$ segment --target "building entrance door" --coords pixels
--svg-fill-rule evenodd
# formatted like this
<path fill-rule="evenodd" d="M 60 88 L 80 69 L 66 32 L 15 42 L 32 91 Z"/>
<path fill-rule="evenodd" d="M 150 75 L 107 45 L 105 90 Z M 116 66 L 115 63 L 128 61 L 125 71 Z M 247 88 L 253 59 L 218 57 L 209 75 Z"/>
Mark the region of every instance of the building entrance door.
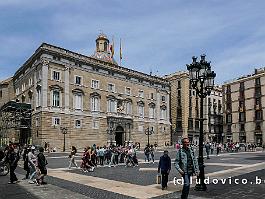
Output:
<path fill-rule="evenodd" d="M 124 143 L 124 131 L 123 127 L 119 126 L 116 128 L 115 135 L 116 146 L 121 145 L 125 144 Z"/>
<path fill-rule="evenodd" d="M 259 134 L 257 135 L 256 136 L 256 145 L 260 147 L 261 147 L 263 142 L 262 137 L 262 133 L 261 135 Z"/>

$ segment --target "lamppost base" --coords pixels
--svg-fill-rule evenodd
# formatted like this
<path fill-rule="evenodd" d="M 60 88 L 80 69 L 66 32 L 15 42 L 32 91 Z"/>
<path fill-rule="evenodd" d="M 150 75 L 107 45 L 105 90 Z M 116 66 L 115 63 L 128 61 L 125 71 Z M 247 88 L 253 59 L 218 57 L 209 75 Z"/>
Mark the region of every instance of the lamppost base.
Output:
<path fill-rule="evenodd" d="M 198 191 L 206 191 L 207 189 L 206 185 L 204 184 L 196 184 L 195 189 L 193 190 Z"/>

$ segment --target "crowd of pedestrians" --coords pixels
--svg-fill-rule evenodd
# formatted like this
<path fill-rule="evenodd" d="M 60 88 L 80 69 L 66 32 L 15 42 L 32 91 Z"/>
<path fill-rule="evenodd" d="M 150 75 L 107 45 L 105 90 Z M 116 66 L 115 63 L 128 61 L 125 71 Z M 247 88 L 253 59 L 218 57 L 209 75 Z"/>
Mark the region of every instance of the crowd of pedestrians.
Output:
<path fill-rule="evenodd" d="M 204 145 L 207 156 L 207 159 L 209 159 L 209 155 L 211 154 L 212 156 L 216 151 L 216 155 L 219 155 L 221 151 L 222 152 L 240 152 L 245 151 L 243 152 L 252 151 L 256 151 L 257 145 L 253 143 L 244 143 L 232 142 L 228 142 L 223 144 L 214 142 L 208 142 Z M 263 151 L 265 147 L 265 145 L 264 144 L 263 147 Z"/>
<path fill-rule="evenodd" d="M 11 143 L 9 143 L 9 144 L 4 150 L 1 154 L 3 163 L 7 163 L 9 167 L 10 171 L 10 179 L 9 184 L 14 184 L 19 182 L 15 173 L 18 163 L 18 162 L 21 158 L 24 162 L 23 167 L 26 172 L 25 178 L 21 179 L 24 180 L 30 180 L 28 181 L 31 185 L 32 184 L 36 183 L 37 185 L 46 184 L 44 180 L 44 176 L 47 175 L 47 170 L 46 165 L 48 164 L 46 159 L 43 153 L 44 153 L 44 149 L 43 147 L 39 147 L 37 155 L 35 152 L 35 147 L 30 145 L 25 145 L 24 147 L 20 147 L 22 146 Z"/>
<path fill-rule="evenodd" d="M 85 147 L 82 156 L 82 161 L 80 167 L 84 172 L 93 172 L 96 167 L 99 166 L 103 166 L 114 167 L 121 163 L 125 163 L 125 167 L 132 166 L 138 166 L 137 151 L 136 146 L 134 145 L 122 146 L 117 146 L 113 145 L 109 146 L 98 146 L 94 145 L 91 147 Z M 72 146 L 72 150 L 69 156 L 70 160 L 69 169 L 74 165 L 77 169 L 78 167 L 75 161 L 75 155 L 77 152 L 76 147 Z M 154 154 L 150 156 L 154 159 Z"/>

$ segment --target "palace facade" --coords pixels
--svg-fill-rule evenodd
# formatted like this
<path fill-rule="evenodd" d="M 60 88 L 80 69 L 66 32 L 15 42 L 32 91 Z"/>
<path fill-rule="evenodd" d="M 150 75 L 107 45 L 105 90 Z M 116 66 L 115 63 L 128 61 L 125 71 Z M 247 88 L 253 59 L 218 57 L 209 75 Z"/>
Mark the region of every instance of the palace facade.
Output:
<path fill-rule="evenodd" d="M 105 34 L 100 34 L 96 40 L 96 52 L 91 56 L 87 56 L 45 43 L 43 43 L 27 61 L 18 69 L 13 78 L 13 87 L 15 95 L 13 99 L 23 103 L 31 104 L 32 112 L 30 140 L 35 144 L 43 144 L 48 141 L 51 147 L 63 148 L 64 132 L 65 136 L 66 149 L 73 145 L 79 148 L 94 144 L 103 145 L 110 143 L 121 145 L 125 143 L 138 142 L 142 146 L 146 145 L 149 131 L 149 135 L 150 144 L 158 143 L 158 146 L 163 146 L 171 141 L 170 132 L 169 97 L 170 87 L 168 82 L 161 78 L 145 74 L 134 70 L 119 66 L 112 56 L 109 46 L 109 41 Z"/>

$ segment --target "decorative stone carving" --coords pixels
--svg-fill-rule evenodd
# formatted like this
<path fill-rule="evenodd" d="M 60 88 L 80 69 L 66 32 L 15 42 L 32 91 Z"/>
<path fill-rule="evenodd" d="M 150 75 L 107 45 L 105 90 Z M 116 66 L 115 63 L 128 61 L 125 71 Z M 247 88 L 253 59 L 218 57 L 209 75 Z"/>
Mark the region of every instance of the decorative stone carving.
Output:
<path fill-rule="evenodd" d="M 44 66 L 49 66 L 49 61 L 45 59 L 41 58 L 41 62 L 43 65 Z"/>

